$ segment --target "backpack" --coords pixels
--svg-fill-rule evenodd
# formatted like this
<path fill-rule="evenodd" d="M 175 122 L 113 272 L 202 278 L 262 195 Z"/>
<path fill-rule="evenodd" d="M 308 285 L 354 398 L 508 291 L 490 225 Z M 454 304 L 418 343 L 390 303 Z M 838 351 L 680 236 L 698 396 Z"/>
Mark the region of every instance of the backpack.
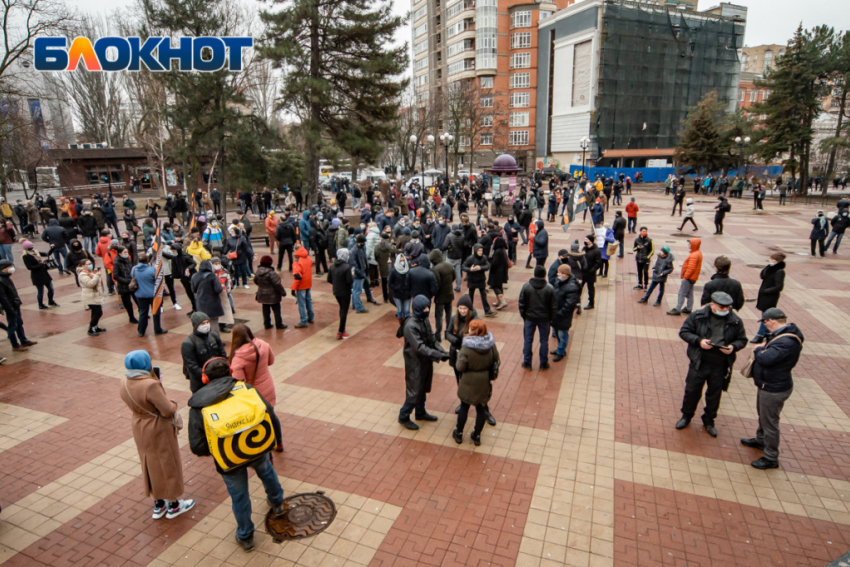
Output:
<path fill-rule="evenodd" d="M 230 396 L 222 401 L 202 409 L 205 433 L 210 451 L 217 464 L 223 471 L 228 472 L 241 467 L 272 450 L 276 442 L 271 417 L 266 411 L 266 405 L 256 390 L 238 381 L 232 388 Z"/>

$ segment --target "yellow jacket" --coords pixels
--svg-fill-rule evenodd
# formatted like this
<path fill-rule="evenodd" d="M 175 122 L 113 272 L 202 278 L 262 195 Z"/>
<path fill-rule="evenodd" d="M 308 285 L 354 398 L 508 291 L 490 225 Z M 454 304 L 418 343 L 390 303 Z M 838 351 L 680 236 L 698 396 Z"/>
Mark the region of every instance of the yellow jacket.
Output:
<path fill-rule="evenodd" d="M 194 257 L 196 264 L 200 265 L 201 261 L 211 259 L 211 254 L 205 249 L 200 241 L 192 241 L 186 249 L 186 252 Z"/>

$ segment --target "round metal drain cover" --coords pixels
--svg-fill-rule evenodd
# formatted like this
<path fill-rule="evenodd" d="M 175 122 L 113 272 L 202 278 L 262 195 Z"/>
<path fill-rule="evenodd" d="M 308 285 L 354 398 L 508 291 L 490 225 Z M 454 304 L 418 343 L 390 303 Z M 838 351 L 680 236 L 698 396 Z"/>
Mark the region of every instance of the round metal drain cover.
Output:
<path fill-rule="evenodd" d="M 279 517 L 274 516 L 270 509 L 266 517 L 266 529 L 275 541 L 281 542 L 309 537 L 324 531 L 336 517 L 336 509 L 334 503 L 320 491 L 314 493 L 297 494 L 283 500 L 284 514 Z"/>

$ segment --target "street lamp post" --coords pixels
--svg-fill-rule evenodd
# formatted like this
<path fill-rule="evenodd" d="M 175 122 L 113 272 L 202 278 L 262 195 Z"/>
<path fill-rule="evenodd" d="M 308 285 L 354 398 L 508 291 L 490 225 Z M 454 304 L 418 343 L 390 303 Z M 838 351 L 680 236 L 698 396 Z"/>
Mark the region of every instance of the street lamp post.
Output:
<path fill-rule="evenodd" d="M 738 176 L 745 180 L 746 184 L 745 174 L 744 176 L 742 170 L 743 158 L 743 148 L 745 144 L 749 144 L 751 142 L 751 138 L 747 136 L 743 138 L 738 135 L 734 140 L 739 148 L 738 171 Z"/>
<path fill-rule="evenodd" d="M 447 133 L 440 134 L 440 143 L 444 146 L 445 150 L 446 177 L 445 179 L 446 187 L 448 187 L 449 181 L 449 148 L 454 138 L 451 134 Z"/>
<path fill-rule="evenodd" d="M 582 149 L 582 176 L 586 178 L 585 171 L 585 155 L 590 143 L 590 139 L 586 136 L 580 139 L 580 146 Z"/>
<path fill-rule="evenodd" d="M 422 175 L 422 181 L 424 186 L 424 173 L 425 169 L 426 149 L 426 144 L 433 144 L 435 140 L 434 135 L 428 134 L 421 142 L 418 147 L 421 149 L 422 163 L 421 171 Z M 409 137 L 410 143 L 416 144 L 420 140 L 414 133 Z"/>

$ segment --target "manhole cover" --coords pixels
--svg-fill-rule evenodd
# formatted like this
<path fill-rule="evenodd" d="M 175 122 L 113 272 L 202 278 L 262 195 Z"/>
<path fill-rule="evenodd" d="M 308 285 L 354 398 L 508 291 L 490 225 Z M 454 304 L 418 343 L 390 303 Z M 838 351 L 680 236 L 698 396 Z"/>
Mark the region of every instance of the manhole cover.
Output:
<path fill-rule="evenodd" d="M 305 493 L 292 496 L 283 500 L 284 514 L 279 517 L 275 517 L 270 509 L 266 517 L 266 530 L 277 542 L 306 538 L 324 531 L 334 519 L 336 514 L 335 504 L 321 491 L 314 493 Z"/>

